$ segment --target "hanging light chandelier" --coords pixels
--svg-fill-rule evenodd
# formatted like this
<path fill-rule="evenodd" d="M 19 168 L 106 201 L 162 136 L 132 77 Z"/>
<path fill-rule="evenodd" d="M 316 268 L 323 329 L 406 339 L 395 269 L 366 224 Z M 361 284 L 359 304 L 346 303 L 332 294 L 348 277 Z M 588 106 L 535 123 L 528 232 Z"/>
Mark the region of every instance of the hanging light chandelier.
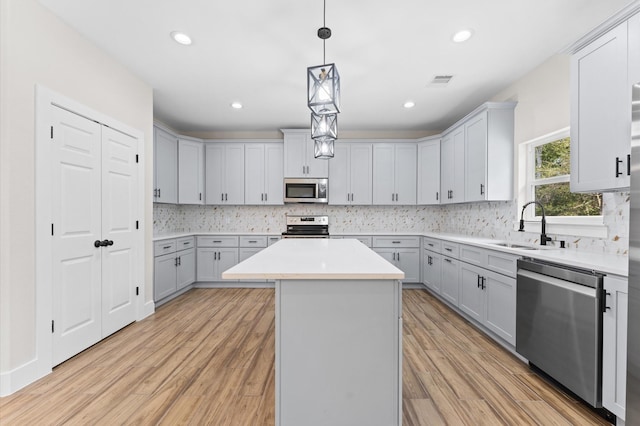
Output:
<path fill-rule="evenodd" d="M 311 132 L 315 145 L 314 153 L 316 158 L 334 158 L 334 143 L 337 138 L 337 115 L 340 111 L 340 77 L 335 64 L 326 64 L 326 49 L 325 42 L 331 35 L 331 30 L 326 27 L 326 0 L 324 0 L 323 15 L 323 26 L 317 32 L 319 38 L 323 40 L 323 65 L 312 66 L 307 68 L 308 95 L 308 106 L 311 111 Z"/>

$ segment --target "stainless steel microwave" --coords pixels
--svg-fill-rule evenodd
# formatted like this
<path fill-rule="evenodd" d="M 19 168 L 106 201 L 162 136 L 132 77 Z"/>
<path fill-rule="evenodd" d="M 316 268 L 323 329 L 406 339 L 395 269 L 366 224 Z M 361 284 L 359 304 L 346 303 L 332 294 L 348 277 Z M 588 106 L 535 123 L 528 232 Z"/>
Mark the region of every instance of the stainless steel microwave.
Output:
<path fill-rule="evenodd" d="M 289 203 L 328 203 L 328 178 L 284 178 L 284 202 Z"/>

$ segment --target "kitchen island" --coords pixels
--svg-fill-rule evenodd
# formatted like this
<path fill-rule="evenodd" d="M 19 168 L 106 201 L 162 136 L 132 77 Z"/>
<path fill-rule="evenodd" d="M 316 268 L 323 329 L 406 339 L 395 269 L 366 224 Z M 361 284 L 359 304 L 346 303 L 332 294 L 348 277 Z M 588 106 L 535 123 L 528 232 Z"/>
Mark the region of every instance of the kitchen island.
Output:
<path fill-rule="evenodd" d="M 401 425 L 402 399 L 402 326 L 401 281 L 405 274 L 356 239 L 283 239 L 224 272 L 223 279 L 276 279 L 276 344 L 275 348 L 276 390 L 276 425 Z"/>

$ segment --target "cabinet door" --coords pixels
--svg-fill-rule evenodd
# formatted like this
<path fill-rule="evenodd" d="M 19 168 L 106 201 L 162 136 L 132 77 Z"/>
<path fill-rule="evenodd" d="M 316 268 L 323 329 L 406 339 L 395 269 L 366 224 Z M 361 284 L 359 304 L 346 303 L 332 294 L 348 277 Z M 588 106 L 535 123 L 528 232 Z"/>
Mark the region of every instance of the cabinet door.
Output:
<path fill-rule="evenodd" d="M 628 60 L 627 23 L 624 22 L 572 56 L 571 63 L 571 191 L 592 191 L 607 190 L 628 187 L 627 162 L 630 151 L 631 93 L 628 78 Z"/>
<path fill-rule="evenodd" d="M 206 196 L 205 198 L 206 204 L 215 205 L 224 204 L 224 171 L 225 173 L 224 164 L 225 161 L 224 156 L 224 146 L 220 144 L 208 144 L 205 148 L 205 177 L 206 181 L 205 190 Z"/>
<path fill-rule="evenodd" d="M 394 157 L 394 147 L 390 144 L 373 144 L 373 205 L 390 205 L 395 204 L 394 166 L 395 162 Z"/>
<path fill-rule="evenodd" d="M 405 249 L 396 249 L 396 263 L 398 268 L 402 270 L 405 274 L 404 282 L 416 283 L 420 282 L 420 249 L 418 248 L 411 249 L 410 247 Z"/>
<path fill-rule="evenodd" d="M 178 145 L 178 203 L 183 204 L 204 204 L 204 195 L 203 191 L 204 183 L 204 152 L 203 143 L 194 141 L 179 140 Z"/>
<path fill-rule="evenodd" d="M 465 157 L 464 152 L 464 127 L 463 125 L 453 130 L 442 138 L 441 143 L 441 189 L 442 193 L 440 199 L 442 204 L 463 202 L 465 200 L 464 195 L 464 161 Z"/>
<path fill-rule="evenodd" d="M 216 268 L 218 248 L 198 248 L 196 252 L 196 277 L 197 281 L 216 281 Z"/>
<path fill-rule="evenodd" d="M 154 301 L 158 301 L 169 295 L 170 295 L 176 291 L 176 257 L 175 253 L 155 257 L 154 262 Z"/>
<path fill-rule="evenodd" d="M 440 204 L 440 140 L 435 140 L 418 144 L 418 158 L 417 181 L 417 204 L 424 205 Z"/>
<path fill-rule="evenodd" d="M 238 248 L 221 248 L 217 250 L 218 254 L 218 258 L 216 268 L 216 277 L 215 281 L 222 281 L 222 273 L 228 269 L 238 264 Z M 227 281 L 234 281 L 232 280 L 224 280 Z"/>
<path fill-rule="evenodd" d="M 444 256 L 442 263 L 441 295 L 449 302 L 455 306 L 458 306 L 458 279 L 459 275 L 458 268 L 459 264 L 458 260 Z"/>
<path fill-rule="evenodd" d="M 484 325 L 511 345 L 515 345 L 516 302 L 516 279 L 485 270 L 483 274 L 485 278 L 485 302 Z"/>
<path fill-rule="evenodd" d="M 431 290 L 435 293 L 440 294 L 441 278 L 441 268 L 442 256 L 437 253 L 429 251 L 424 251 L 423 260 L 423 283 Z"/>
<path fill-rule="evenodd" d="M 240 248 L 239 251 L 239 262 L 241 262 L 247 259 L 257 253 L 264 249 L 262 248 Z M 241 281 L 246 282 L 266 282 L 266 280 L 256 279 L 244 279 Z"/>
<path fill-rule="evenodd" d="M 483 201 L 487 199 L 487 139 L 488 135 L 487 120 L 487 111 L 484 111 L 465 124 L 465 170 L 464 174 L 465 178 L 465 199 L 467 202 L 472 201 Z"/>
<path fill-rule="evenodd" d="M 396 203 L 407 205 L 416 205 L 417 169 L 417 159 L 416 144 L 398 144 L 395 148 L 394 178 L 396 198 Z"/>
<path fill-rule="evenodd" d="M 483 288 L 484 284 L 483 277 L 484 273 L 483 270 L 472 265 L 461 262 L 459 270 L 459 299 L 458 303 L 459 308 L 477 322 L 481 323 L 483 319 L 484 305 L 484 292 Z"/>
<path fill-rule="evenodd" d="M 465 136 L 465 132 L 462 127 L 453 131 L 453 147 L 454 151 L 453 172 L 453 185 L 451 202 L 458 203 L 465 201 L 465 160 L 466 156 L 464 144 Z"/>
<path fill-rule="evenodd" d="M 283 186 L 283 143 L 266 143 L 265 148 L 265 204 L 274 205 L 284 205 Z"/>
<path fill-rule="evenodd" d="M 302 133 L 284 133 L 284 177 L 302 177 L 306 176 L 306 135 Z"/>
<path fill-rule="evenodd" d="M 154 148 L 155 156 L 154 169 L 155 185 L 154 201 L 165 203 L 177 203 L 177 177 L 177 138 L 164 130 L 158 128 L 154 128 Z"/>
<path fill-rule="evenodd" d="M 245 204 L 250 205 L 257 205 L 265 203 L 265 144 L 245 144 Z"/>
<path fill-rule="evenodd" d="M 195 282 L 196 278 L 196 258 L 195 249 L 190 249 L 182 251 L 176 253 L 178 260 L 176 289 L 179 290 Z"/>
<path fill-rule="evenodd" d="M 348 144 L 336 144 L 335 149 L 335 157 L 329 161 L 329 172 L 330 176 L 329 183 L 329 203 L 333 205 L 345 205 L 350 204 L 351 187 L 350 176 L 351 178 L 350 167 L 350 149 Z"/>
<path fill-rule="evenodd" d="M 349 175 L 351 198 L 351 205 L 372 205 L 373 160 L 372 159 L 373 153 L 371 144 L 353 144 L 350 146 L 349 165 Z M 335 158 L 330 161 L 335 161 Z"/>
<path fill-rule="evenodd" d="M 626 392 L 627 341 L 628 299 L 627 279 L 607 276 L 604 279 L 604 286 L 606 293 L 606 309 L 603 315 L 603 349 L 602 402 L 603 406 L 620 418 L 625 420 Z"/>
<path fill-rule="evenodd" d="M 395 249 L 385 248 L 374 248 L 373 250 L 378 254 L 384 258 L 384 259 L 393 264 L 397 267 L 398 266 L 396 262 L 395 253 Z"/>
<path fill-rule="evenodd" d="M 235 143 L 225 145 L 224 181 L 225 189 L 225 204 L 232 204 L 239 205 L 244 204 L 244 180 L 245 176 L 244 167 L 244 144 Z"/>

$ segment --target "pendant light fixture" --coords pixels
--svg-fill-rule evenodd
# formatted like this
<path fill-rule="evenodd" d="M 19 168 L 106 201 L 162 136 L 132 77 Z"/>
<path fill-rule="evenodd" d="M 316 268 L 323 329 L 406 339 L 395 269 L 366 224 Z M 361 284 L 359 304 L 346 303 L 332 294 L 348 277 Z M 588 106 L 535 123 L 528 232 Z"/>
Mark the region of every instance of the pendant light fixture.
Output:
<path fill-rule="evenodd" d="M 337 136 L 337 115 L 340 111 L 340 77 L 335 64 L 326 64 L 326 49 L 325 42 L 331 35 L 331 30 L 326 27 L 326 0 L 323 0 L 324 4 L 323 13 L 323 26 L 317 32 L 319 38 L 323 40 L 323 65 L 312 66 L 307 68 L 308 95 L 308 106 L 311 111 L 311 133 L 315 142 L 314 149 L 315 158 L 334 158 L 334 143 Z"/>

